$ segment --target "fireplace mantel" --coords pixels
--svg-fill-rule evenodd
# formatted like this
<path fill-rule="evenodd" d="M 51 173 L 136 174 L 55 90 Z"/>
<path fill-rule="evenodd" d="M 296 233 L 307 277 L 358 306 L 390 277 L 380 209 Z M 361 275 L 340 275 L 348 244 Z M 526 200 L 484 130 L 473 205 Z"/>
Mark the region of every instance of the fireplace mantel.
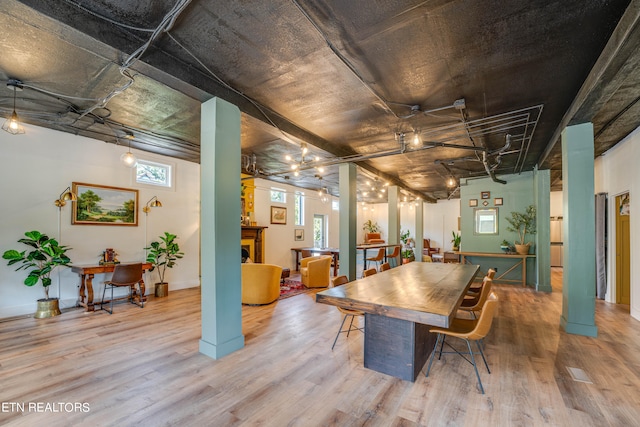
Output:
<path fill-rule="evenodd" d="M 241 238 L 243 241 L 248 240 L 252 240 L 255 253 L 249 255 L 255 263 L 264 263 L 265 258 L 264 245 L 264 230 L 269 227 L 263 226 L 241 226 Z"/>

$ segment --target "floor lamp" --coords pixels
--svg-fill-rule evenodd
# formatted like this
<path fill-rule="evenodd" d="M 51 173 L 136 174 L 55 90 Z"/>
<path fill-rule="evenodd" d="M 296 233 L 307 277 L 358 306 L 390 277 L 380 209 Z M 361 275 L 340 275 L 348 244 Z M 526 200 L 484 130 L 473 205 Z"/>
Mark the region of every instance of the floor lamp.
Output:
<path fill-rule="evenodd" d="M 70 187 L 68 186 L 60 195 L 58 199 L 54 201 L 54 205 L 58 208 L 58 242 L 61 243 L 61 209 L 65 206 L 67 201 L 76 202 L 77 200 L 77 195 L 73 192 L 72 192 Z M 57 289 L 58 299 L 61 300 L 60 273 L 60 269 L 58 269 L 57 274 Z"/>

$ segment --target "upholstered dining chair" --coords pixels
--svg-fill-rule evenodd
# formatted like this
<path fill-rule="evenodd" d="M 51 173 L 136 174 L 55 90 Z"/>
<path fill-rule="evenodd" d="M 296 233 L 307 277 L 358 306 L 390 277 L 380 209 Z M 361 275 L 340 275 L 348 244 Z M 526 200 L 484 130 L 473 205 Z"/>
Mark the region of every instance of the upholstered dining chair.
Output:
<path fill-rule="evenodd" d="M 333 344 L 331 348 L 333 350 L 336 344 L 338 338 L 341 333 L 346 333 L 348 338 L 351 331 L 360 330 L 358 331 L 364 332 L 364 328 L 352 325 L 356 316 L 360 317 L 364 316 L 364 312 L 357 310 L 338 307 L 337 308 L 340 312 L 344 314 L 344 316 L 338 332 L 334 340 Z M 346 275 L 336 276 L 337 277 L 332 278 L 330 287 L 339 286 L 348 283 L 348 279 Z M 345 323 L 348 317 L 350 317 L 350 323 L 348 329 L 343 329 Z"/>
<path fill-rule="evenodd" d="M 364 270 L 363 275 L 363 277 L 366 277 L 377 274 L 377 270 L 374 268 L 370 268 L 366 270 Z"/>
<path fill-rule="evenodd" d="M 459 310 L 465 311 L 470 313 L 475 318 L 475 313 L 481 310 L 485 303 L 491 291 L 493 281 L 487 277 L 484 278 L 482 287 L 479 293 L 469 298 L 465 296 L 465 298 L 460 305 Z"/>
<path fill-rule="evenodd" d="M 484 305 L 478 319 L 464 319 L 454 318 L 449 328 L 431 328 L 429 332 L 437 334 L 436 342 L 430 356 L 427 370 L 424 376 L 428 377 L 438 346 L 440 346 L 439 355 L 439 361 L 443 354 L 449 354 L 456 353 L 468 360 L 465 356 L 469 355 L 475 371 L 481 393 L 484 394 L 484 390 L 478 370 L 474 355 L 480 354 L 487 370 L 490 375 L 490 371 L 482 347 L 479 342 L 489 333 L 497 306 L 498 298 L 495 293 L 491 293 Z M 468 353 L 464 353 L 457 350 L 447 343 L 454 351 L 448 352 L 443 352 L 443 348 L 446 336 L 454 337 L 464 340 L 467 346 Z M 474 353 L 471 346 L 471 341 L 475 341 L 478 349 L 478 353 Z"/>
<path fill-rule="evenodd" d="M 380 248 L 376 256 L 368 258 L 367 257 L 365 263 L 366 265 L 366 261 L 370 261 L 375 262 L 377 267 L 379 268 L 380 263 L 384 260 L 385 252 L 385 248 Z"/>
<path fill-rule="evenodd" d="M 111 280 L 104 282 L 104 285 L 102 299 L 100 303 L 100 309 L 106 311 L 111 315 L 113 312 L 113 302 L 114 300 L 113 289 L 117 287 L 128 287 L 128 301 L 143 308 L 144 304 L 142 292 L 140 292 L 139 304 L 134 301 L 133 292 L 135 288 L 135 285 L 139 285 L 142 280 L 142 263 L 135 263 L 133 264 L 118 264 L 115 266 Z M 104 299 L 107 288 L 111 289 L 110 309 L 103 308 Z"/>
<path fill-rule="evenodd" d="M 495 276 L 496 272 L 493 268 L 489 268 L 486 275 L 484 276 L 483 281 L 479 284 L 474 286 L 474 285 L 470 286 L 468 293 L 469 295 L 473 295 L 477 294 L 481 291 L 483 284 L 485 280 L 489 279 L 493 280 Z"/>
<path fill-rule="evenodd" d="M 389 263 L 390 262 L 385 262 L 380 265 L 379 271 L 381 272 L 386 271 L 392 268 L 391 267 Z"/>

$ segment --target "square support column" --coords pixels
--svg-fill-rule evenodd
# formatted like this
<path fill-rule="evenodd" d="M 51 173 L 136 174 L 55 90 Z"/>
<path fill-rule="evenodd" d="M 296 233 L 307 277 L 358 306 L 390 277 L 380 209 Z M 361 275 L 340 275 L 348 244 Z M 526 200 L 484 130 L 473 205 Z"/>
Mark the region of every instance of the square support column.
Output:
<path fill-rule="evenodd" d="M 339 241 L 340 257 L 339 274 L 347 276 L 351 282 L 356 279 L 356 247 L 357 231 L 356 227 L 357 215 L 357 201 L 356 188 L 357 172 L 355 164 L 349 163 L 339 164 L 339 189 L 340 193 L 339 206 Z"/>
<path fill-rule="evenodd" d="M 563 276 L 563 302 L 561 324 L 566 332 L 589 336 L 597 336 L 597 328 L 595 324 L 595 212 L 594 189 L 594 145 L 593 126 L 590 122 L 567 127 L 562 133 L 563 201 L 563 259 L 564 263 Z"/>
<path fill-rule="evenodd" d="M 537 232 L 535 236 L 536 246 L 536 259 L 535 257 L 537 275 L 536 284 L 536 290 L 546 292 L 552 292 L 551 282 L 550 265 L 550 221 L 546 220 L 550 217 L 550 170 L 538 170 L 537 167 L 534 171 L 534 195 L 536 200 L 537 212 Z"/>
<path fill-rule="evenodd" d="M 424 204 L 422 200 L 417 200 L 415 208 L 415 249 L 414 247 L 415 260 L 422 263 L 422 258 L 424 242 Z"/>
<path fill-rule="evenodd" d="M 399 202 L 400 192 L 398 186 L 393 185 L 388 187 L 387 191 L 388 197 L 388 237 L 387 242 L 390 244 L 400 244 L 400 213 Z"/>
<path fill-rule="evenodd" d="M 202 335 L 199 345 L 200 352 L 212 358 L 216 359 L 244 347 L 244 337 L 242 333 L 240 246 L 241 235 L 240 178 L 240 112 L 237 107 L 219 98 L 213 98 L 201 105 L 201 261 L 201 295 Z"/>

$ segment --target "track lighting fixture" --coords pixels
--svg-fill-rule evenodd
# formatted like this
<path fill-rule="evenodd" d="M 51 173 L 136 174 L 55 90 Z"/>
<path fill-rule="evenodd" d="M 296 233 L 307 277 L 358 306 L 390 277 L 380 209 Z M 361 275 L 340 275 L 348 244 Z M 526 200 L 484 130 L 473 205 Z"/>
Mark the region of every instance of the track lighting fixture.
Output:
<path fill-rule="evenodd" d="M 25 132 L 24 128 L 20 122 L 15 108 L 16 106 L 16 91 L 22 91 L 22 81 L 15 79 L 9 79 L 6 86 L 13 90 L 13 110 L 11 115 L 5 122 L 2 127 L 3 130 L 13 135 L 24 134 Z"/>

